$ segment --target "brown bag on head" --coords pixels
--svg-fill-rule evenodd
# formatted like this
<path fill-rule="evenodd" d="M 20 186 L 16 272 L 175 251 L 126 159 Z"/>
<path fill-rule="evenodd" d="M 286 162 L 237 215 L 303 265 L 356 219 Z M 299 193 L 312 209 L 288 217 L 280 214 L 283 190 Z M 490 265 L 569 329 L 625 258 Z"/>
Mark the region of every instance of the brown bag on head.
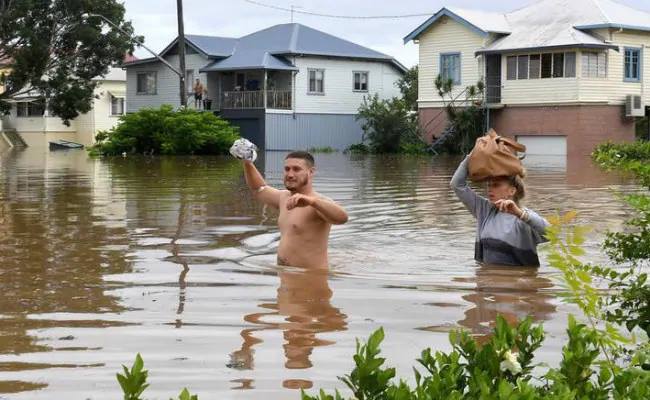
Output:
<path fill-rule="evenodd" d="M 468 167 L 469 173 L 469 178 L 473 181 L 482 181 L 491 177 L 504 176 L 524 175 L 524 169 L 520 159 L 515 152 L 525 152 L 526 148 L 525 146 L 509 138 L 499 136 L 494 129 L 490 129 L 485 136 L 478 138 L 474 148 L 470 154 Z"/>

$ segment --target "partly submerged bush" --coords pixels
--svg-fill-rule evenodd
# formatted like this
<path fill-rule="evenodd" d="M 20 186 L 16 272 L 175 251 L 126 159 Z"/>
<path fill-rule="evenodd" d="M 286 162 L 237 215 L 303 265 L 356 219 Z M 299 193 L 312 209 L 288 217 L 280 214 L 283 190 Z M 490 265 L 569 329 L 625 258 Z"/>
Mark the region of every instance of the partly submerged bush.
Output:
<path fill-rule="evenodd" d="M 403 380 L 395 381 L 395 369 L 384 366 L 386 360 L 379 356 L 384 333 L 381 328 L 373 333 L 366 343 L 357 343 L 354 359 L 355 367 L 351 372 L 340 379 L 353 393 L 349 399 L 364 400 L 474 400 L 493 399 L 514 400 L 627 399 L 650 399 L 650 371 L 642 369 L 641 360 L 635 359 L 622 367 L 611 368 L 600 364 L 597 336 L 591 328 L 570 317 L 567 331 L 569 340 L 562 350 L 562 359 L 558 367 L 549 369 L 539 378 L 532 374 L 533 369 L 542 365 L 533 363 L 534 353 L 542 344 L 545 335 L 541 326 L 533 326 L 530 318 L 525 319 L 515 327 L 510 327 L 502 316 L 498 316 L 494 333 L 489 342 L 481 346 L 467 331 L 451 331 L 449 338 L 452 348 L 451 352 L 424 350 L 417 361 L 419 368 L 414 368 L 414 387 Z M 338 390 L 332 396 L 321 390 L 317 396 L 311 396 L 303 392 L 302 400 L 340 400 L 345 399 Z"/>
<path fill-rule="evenodd" d="M 420 136 L 416 113 L 412 111 L 404 100 L 398 98 L 386 99 L 381 99 L 376 95 L 364 99 L 358 110 L 357 118 L 361 123 L 364 134 L 363 142 L 367 144 L 370 151 L 376 153 L 399 153 L 405 150 L 412 153 L 416 150 L 424 152 L 426 146 Z"/>
<path fill-rule="evenodd" d="M 96 137 L 97 144 L 91 148 L 91 152 L 95 154 L 117 155 L 125 153 L 170 154 L 225 154 L 234 141 L 239 137 L 238 128 L 232 126 L 226 121 L 209 112 L 204 112 L 191 109 L 183 109 L 175 110 L 169 105 L 164 105 L 157 109 L 151 108 L 142 109 L 137 112 L 126 114 L 120 117 L 120 123 L 110 130 L 98 133 Z"/>

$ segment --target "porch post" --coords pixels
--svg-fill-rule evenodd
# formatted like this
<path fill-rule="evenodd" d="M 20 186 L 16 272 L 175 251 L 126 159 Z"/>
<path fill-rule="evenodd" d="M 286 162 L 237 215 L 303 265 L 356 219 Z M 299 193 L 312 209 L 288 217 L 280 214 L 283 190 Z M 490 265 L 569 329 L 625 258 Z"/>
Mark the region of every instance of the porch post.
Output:
<path fill-rule="evenodd" d="M 267 107 L 267 78 L 268 78 L 266 69 L 264 69 L 264 73 L 263 90 L 263 102 L 264 100 L 263 108 L 266 109 Z"/>

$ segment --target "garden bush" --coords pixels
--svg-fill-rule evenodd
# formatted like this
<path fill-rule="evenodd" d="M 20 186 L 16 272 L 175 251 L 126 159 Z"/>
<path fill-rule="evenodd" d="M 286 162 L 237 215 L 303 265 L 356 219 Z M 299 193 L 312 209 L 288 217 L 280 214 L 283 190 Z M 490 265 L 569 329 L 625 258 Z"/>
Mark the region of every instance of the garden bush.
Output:
<path fill-rule="evenodd" d="M 209 112 L 204 112 L 191 109 L 183 109 L 175 110 L 169 105 L 164 105 L 157 109 L 151 108 L 142 109 L 138 112 L 126 114 L 120 117 L 120 123 L 109 131 L 103 131 L 97 134 L 96 139 L 97 143 L 89 150 L 94 154 L 115 155 L 136 153 L 173 155 L 186 154 L 226 154 L 233 141 L 239 138 L 238 128 L 232 126 L 226 121 Z"/>

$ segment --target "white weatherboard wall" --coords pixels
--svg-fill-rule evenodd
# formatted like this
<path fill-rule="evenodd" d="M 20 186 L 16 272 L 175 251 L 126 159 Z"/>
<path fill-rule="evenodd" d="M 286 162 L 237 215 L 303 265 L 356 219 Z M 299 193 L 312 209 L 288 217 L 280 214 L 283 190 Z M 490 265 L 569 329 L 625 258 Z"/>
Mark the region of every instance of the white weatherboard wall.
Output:
<path fill-rule="evenodd" d="M 403 76 L 394 67 L 385 62 L 362 61 L 332 58 L 302 57 L 295 57 L 294 61 L 295 65 L 299 70 L 295 78 L 295 112 L 300 113 L 348 114 L 356 114 L 364 98 L 378 93 L 381 99 L 399 96 L 399 90 L 395 83 Z M 324 69 L 324 95 L 308 94 L 309 75 L 307 70 L 312 69 Z M 353 87 L 353 71 L 369 71 L 368 81 L 368 92 L 354 92 Z"/>
<path fill-rule="evenodd" d="M 486 39 L 477 33 L 445 16 L 441 18 L 419 37 L 419 62 L 418 99 L 421 107 L 433 106 L 438 107 L 443 105 L 435 87 L 435 81 L 440 72 L 440 53 L 460 53 L 461 63 L 461 83 L 453 88 L 451 95 L 455 98 L 465 87 L 476 84 L 483 77 L 481 57 L 475 57 L 475 52 L 486 43 Z"/>
<path fill-rule="evenodd" d="M 170 104 L 177 108 L 180 104 L 179 98 L 180 94 L 179 78 L 177 74 L 160 62 L 151 62 L 146 64 L 130 66 L 126 68 L 127 74 L 127 96 L 126 101 L 127 105 L 126 112 L 134 112 L 144 107 L 156 108 L 164 104 Z M 137 94 L 137 72 L 157 72 L 157 91 L 155 95 Z M 207 77 L 205 73 L 198 73 L 199 69 L 205 67 L 210 60 L 198 54 L 186 54 L 186 70 L 194 70 L 194 79 L 199 78 L 205 87 L 208 87 Z M 170 55 L 165 57 L 165 60 L 178 69 L 179 61 L 178 55 Z M 193 103 L 194 99 L 188 95 L 188 104 Z"/>
<path fill-rule="evenodd" d="M 580 83 L 580 100 L 587 102 L 606 102 L 610 104 L 624 104 L 626 95 L 643 95 L 645 105 L 650 105 L 650 32 L 624 30 L 623 32 L 612 31 L 611 36 L 612 43 L 619 46 L 619 51 L 613 50 L 608 50 L 608 73 L 606 79 L 583 79 Z M 624 47 L 642 48 L 641 73 L 641 82 L 624 82 Z"/>

